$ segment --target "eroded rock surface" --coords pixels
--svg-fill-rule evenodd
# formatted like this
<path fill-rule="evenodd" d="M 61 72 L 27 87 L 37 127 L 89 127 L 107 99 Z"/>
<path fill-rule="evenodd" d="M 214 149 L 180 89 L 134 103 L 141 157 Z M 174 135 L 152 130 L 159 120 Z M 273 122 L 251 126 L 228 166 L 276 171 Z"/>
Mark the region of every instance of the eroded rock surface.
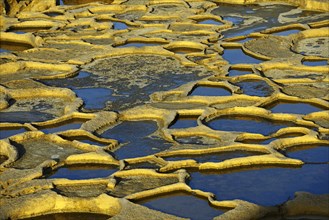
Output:
<path fill-rule="evenodd" d="M 328 26 L 328 2 L 323 0 L 284 1 L 285 5 L 255 0 L 244 6 L 245 1 L 219 1 L 177 0 L 173 1 L 125 0 L 94 1 L 88 0 L 41 1 L 37 0 L 21 1 L 5 0 L 1 2 L 0 99 L 0 219 L 7 219 L 181 219 L 196 219 L 202 216 L 209 216 L 205 209 L 193 206 L 199 215 L 195 217 L 184 204 L 203 202 L 215 209 L 212 219 L 300 219 L 306 216 L 322 219 L 328 217 L 328 197 L 329 147 Z M 174 212 L 169 203 L 175 203 L 180 212 Z"/>

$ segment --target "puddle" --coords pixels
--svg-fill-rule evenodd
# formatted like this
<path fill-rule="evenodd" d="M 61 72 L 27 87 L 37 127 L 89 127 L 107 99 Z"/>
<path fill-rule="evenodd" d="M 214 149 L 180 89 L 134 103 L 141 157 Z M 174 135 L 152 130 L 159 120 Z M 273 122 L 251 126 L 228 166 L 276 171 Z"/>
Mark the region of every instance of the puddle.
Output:
<path fill-rule="evenodd" d="M 28 32 L 36 32 L 46 30 L 48 30 L 52 27 L 10 27 L 7 31 L 9 32 L 13 32 L 19 34 L 24 34 Z"/>
<path fill-rule="evenodd" d="M 230 71 L 229 69 L 228 76 L 232 77 L 244 75 L 249 74 L 253 74 L 252 70 L 248 71 L 249 70 L 239 70 L 231 69 Z"/>
<path fill-rule="evenodd" d="M 63 13 L 57 12 L 48 12 L 44 13 L 44 14 L 50 17 L 54 17 L 63 15 Z"/>
<path fill-rule="evenodd" d="M 90 72 L 92 74 L 83 78 L 79 78 L 75 77 L 71 78 L 46 80 L 38 80 L 47 85 L 52 86 L 69 88 L 73 90 L 82 89 L 88 97 L 92 93 L 102 96 L 102 93 L 97 92 L 90 92 L 92 87 L 103 89 L 109 89 L 108 91 L 104 90 L 106 98 L 102 99 L 105 102 L 109 100 L 106 104 L 108 109 L 119 111 L 142 104 L 149 100 L 149 96 L 157 91 L 167 91 L 178 87 L 189 82 L 198 80 L 214 73 L 202 67 L 198 68 L 182 66 L 177 60 L 171 57 L 148 55 L 127 55 L 127 56 L 108 58 L 96 61 L 96 64 L 84 71 Z M 106 105 L 100 102 L 99 107 Z M 89 91 L 83 90 L 84 88 L 89 89 Z M 159 65 L 154 65 L 155 62 Z"/>
<path fill-rule="evenodd" d="M 242 90 L 244 95 L 245 94 L 250 96 L 254 96 L 265 97 L 270 96 L 274 91 L 272 87 L 268 85 L 265 81 L 259 80 L 245 80 L 234 84 L 240 87 Z"/>
<path fill-rule="evenodd" d="M 168 127 L 171 129 L 176 129 L 185 128 L 194 127 L 198 126 L 197 121 L 197 117 L 193 117 L 179 116 L 174 122 L 173 124 Z"/>
<path fill-rule="evenodd" d="M 73 78 L 80 79 L 89 77 L 93 74 L 85 71 L 80 71 L 77 76 L 76 76 Z"/>
<path fill-rule="evenodd" d="M 170 161 L 178 161 L 182 160 L 193 159 L 197 161 L 198 163 L 213 162 L 219 162 L 230 159 L 244 157 L 250 156 L 257 155 L 257 153 L 242 151 L 233 151 L 231 152 L 215 153 L 211 154 L 197 155 L 188 155 L 184 156 L 170 157 L 164 158 L 165 160 Z"/>
<path fill-rule="evenodd" d="M 0 139 L 2 139 L 18 134 L 28 131 L 24 128 L 0 128 Z"/>
<path fill-rule="evenodd" d="M 223 19 L 231 22 L 236 26 L 237 26 L 243 23 L 244 19 L 245 18 L 240 17 L 230 16 L 223 16 Z"/>
<path fill-rule="evenodd" d="M 288 30 L 279 32 L 270 33 L 273 35 L 280 36 L 287 36 L 292 34 L 296 34 L 300 32 L 302 30 L 298 29 L 292 29 Z"/>
<path fill-rule="evenodd" d="M 94 178 L 104 178 L 109 176 L 115 172 L 119 170 L 118 169 L 114 167 L 109 167 L 102 166 L 104 167 L 98 166 L 69 166 L 71 167 L 66 167 L 60 168 L 57 170 L 52 174 L 47 177 L 48 179 L 61 178 L 65 178 L 73 180 L 91 179 Z"/>
<path fill-rule="evenodd" d="M 224 38 L 228 38 L 238 36 L 243 36 L 251 34 L 249 33 L 257 32 L 273 27 L 281 26 L 282 25 L 278 20 L 279 15 L 282 13 L 287 12 L 295 8 L 294 6 L 285 5 L 281 5 L 277 4 L 270 7 L 254 5 L 238 5 L 226 4 L 222 3 L 224 4 L 219 4 L 217 8 L 211 11 L 211 13 L 218 16 L 222 16 L 224 20 L 230 21 L 235 25 L 232 29 L 222 32 Z M 248 24 L 250 20 L 256 17 L 261 20 Z M 244 23 L 243 21 L 244 19 L 240 17 L 246 17 Z"/>
<path fill-rule="evenodd" d="M 55 118 L 55 115 L 50 114 L 48 113 L 36 111 L 17 111 L 15 112 L 0 112 L 0 122 L 20 123 L 23 123 L 38 122 L 50 120 Z"/>
<path fill-rule="evenodd" d="M 147 162 L 142 162 L 144 163 L 129 164 L 124 168 L 128 170 L 131 169 L 152 169 L 156 170 L 160 168 L 160 166 L 159 165 Z"/>
<path fill-rule="evenodd" d="M 209 127 L 215 130 L 228 131 L 245 132 L 252 133 L 256 133 L 265 135 L 269 135 L 273 133 L 282 128 L 288 127 L 290 126 L 294 126 L 294 124 L 287 122 L 273 122 L 269 120 L 263 119 L 259 117 L 255 118 L 251 117 L 235 116 L 224 116 L 226 117 L 221 117 L 210 121 L 206 123 Z"/>
<path fill-rule="evenodd" d="M 198 24 L 205 24 L 218 25 L 222 25 L 223 23 L 222 22 L 210 19 L 206 20 L 198 21 Z"/>
<path fill-rule="evenodd" d="M 115 100 L 115 99 L 112 95 L 112 90 L 105 88 L 83 88 L 81 89 L 76 89 L 72 90 L 77 94 L 77 96 L 83 99 L 84 103 L 84 108 L 87 109 L 102 109 L 106 107 L 106 102 Z"/>
<path fill-rule="evenodd" d="M 275 113 L 282 113 L 301 114 L 308 114 L 314 112 L 326 110 L 325 108 L 321 108 L 310 104 L 304 103 L 288 103 L 281 102 L 277 103 L 274 103 L 273 105 L 265 107 L 268 109 L 272 112 Z"/>
<path fill-rule="evenodd" d="M 291 148 L 286 151 L 286 153 L 287 157 L 292 158 L 299 159 L 307 163 L 328 163 L 329 161 L 329 146 L 301 146 L 299 147 Z"/>
<path fill-rule="evenodd" d="M 247 38 L 240 40 L 232 41 L 235 42 L 241 43 L 241 44 L 253 39 L 255 38 L 251 38 L 247 37 Z"/>
<path fill-rule="evenodd" d="M 177 54 L 181 54 L 196 53 L 200 52 L 203 50 L 192 48 L 186 48 L 182 47 L 178 47 L 176 48 L 172 48 L 168 49 L 168 50 Z"/>
<path fill-rule="evenodd" d="M 303 61 L 302 64 L 308 66 L 324 66 L 328 65 L 328 61 L 326 60 L 321 60 L 317 61 Z"/>
<path fill-rule="evenodd" d="M 75 219 L 84 220 L 91 220 L 89 219 L 98 220 L 106 220 L 110 218 L 111 216 L 101 214 L 87 213 L 54 213 L 56 214 L 51 214 L 40 216 L 33 217 L 29 218 L 24 218 L 24 220 L 77 220 Z"/>
<path fill-rule="evenodd" d="M 140 204 L 149 208 L 160 211 L 166 213 L 181 217 L 189 218 L 193 220 L 211 219 L 224 213 L 223 211 L 210 206 L 207 200 L 193 196 L 183 193 L 176 193 L 170 195 L 155 197 L 157 198 L 151 198 L 147 200 L 142 200 L 138 202 Z"/>
<path fill-rule="evenodd" d="M 31 45 L 27 44 L 12 42 L 1 41 L 1 42 L 0 46 L 2 51 L 1 52 L 1 53 L 5 52 L 18 51 L 22 51 L 27 50 L 33 48 Z"/>
<path fill-rule="evenodd" d="M 113 24 L 113 29 L 118 30 L 124 30 L 128 28 L 128 25 L 122 22 L 112 22 Z"/>
<path fill-rule="evenodd" d="M 86 143 L 88 144 L 101 146 L 105 146 L 108 144 L 101 142 L 99 142 L 88 137 L 84 136 L 77 136 L 75 137 L 63 137 L 66 139 L 71 141 L 76 140 L 80 142 Z"/>
<path fill-rule="evenodd" d="M 5 49 L 0 48 L 0 53 L 10 53 L 10 51 Z"/>
<path fill-rule="evenodd" d="M 231 96 L 231 92 L 228 90 L 222 87 L 204 86 L 198 86 L 194 88 L 189 96 Z"/>
<path fill-rule="evenodd" d="M 266 206 L 272 206 L 281 204 L 289 199 L 293 199 L 295 191 L 303 191 L 315 194 L 325 194 L 329 193 L 328 183 L 329 179 L 328 173 L 329 171 L 329 164 L 322 164 L 320 165 L 305 165 L 301 168 L 266 168 L 258 170 L 248 170 L 224 174 L 216 173 L 208 173 L 210 174 L 196 172 L 191 174 L 191 180 L 189 184 L 192 188 L 214 193 L 218 200 L 225 200 L 240 199 Z"/>
<path fill-rule="evenodd" d="M 239 36 L 246 36 L 250 34 L 255 32 L 259 32 L 268 28 L 269 28 L 269 26 L 260 24 L 259 24 L 249 27 L 248 26 L 236 29 L 232 29 L 225 31 L 222 32 L 222 35 L 223 33 L 225 39 Z"/>
<path fill-rule="evenodd" d="M 116 158 L 121 159 L 139 157 L 154 154 L 169 148 L 170 144 L 159 138 L 155 137 L 151 137 L 147 136 L 155 132 L 158 128 L 156 122 L 150 121 L 125 121 L 111 129 L 108 130 L 100 135 L 105 138 L 115 139 L 119 141 L 122 146 L 114 152 Z"/>
<path fill-rule="evenodd" d="M 231 64 L 238 64 L 242 63 L 253 64 L 258 64 L 262 62 L 263 62 L 263 60 L 257 59 L 244 53 L 241 48 L 233 48 L 231 49 L 229 48 L 224 50 L 224 54 L 221 56 Z"/>
<path fill-rule="evenodd" d="M 79 129 L 84 122 L 86 122 L 86 120 L 81 120 L 75 119 L 77 120 L 73 120 L 67 121 L 53 125 L 54 126 L 39 127 L 39 131 L 40 130 L 47 134 L 50 133 L 54 133 L 68 130 L 75 129 Z"/>
<path fill-rule="evenodd" d="M 162 43 L 158 43 L 146 42 L 140 43 L 142 42 L 130 42 L 132 43 L 123 44 L 125 45 L 113 46 L 116 48 L 122 48 L 131 47 L 135 47 L 139 48 L 149 46 L 158 46 L 162 45 Z"/>

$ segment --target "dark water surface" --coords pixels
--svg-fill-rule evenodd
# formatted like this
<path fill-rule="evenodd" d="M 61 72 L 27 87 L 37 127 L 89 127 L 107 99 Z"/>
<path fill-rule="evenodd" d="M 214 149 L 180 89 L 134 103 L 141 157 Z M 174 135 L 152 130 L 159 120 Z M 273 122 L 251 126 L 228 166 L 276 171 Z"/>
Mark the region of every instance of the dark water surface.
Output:
<path fill-rule="evenodd" d="M 65 178 L 73 180 L 89 179 L 96 178 L 104 178 L 109 176 L 119 170 L 116 168 L 112 167 L 84 166 L 78 167 L 80 166 L 75 166 L 71 167 L 67 167 L 59 168 L 58 170 L 54 171 L 54 173 L 47 178 L 49 178 L 53 179 L 54 178 Z"/>
<path fill-rule="evenodd" d="M 217 200 L 225 200 L 240 199 L 267 206 L 272 206 L 280 204 L 290 199 L 292 199 L 296 191 L 303 191 L 315 194 L 324 194 L 329 193 L 328 183 L 329 179 L 328 173 L 329 171 L 329 164 L 323 164 L 319 165 L 305 165 L 301 168 L 267 168 L 256 170 L 239 171 L 225 174 L 215 173 L 209 173 L 211 174 L 195 172 L 191 174 L 191 180 L 189 185 L 194 188 L 215 193 Z"/>
<path fill-rule="evenodd" d="M 138 157 L 150 155 L 159 152 L 168 148 L 171 144 L 155 136 L 149 136 L 157 130 L 157 126 L 156 122 L 150 121 L 126 121 L 108 130 L 100 135 L 105 138 L 110 138 L 118 140 L 122 145 L 121 147 L 117 149 L 114 153 L 117 158 L 120 159 Z"/>
<path fill-rule="evenodd" d="M 139 201 L 139 203 L 149 208 L 157 210 L 163 212 L 181 217 L 189 218 L 193 220 L 202 220 L 211 219 L 224 213 L 224 211 L 215 208 L 210 206 L 209 205 L 207 200 L 186 194 L 182 193 L 177 193 L 169 195 L 153 198 L 146 200 Z"/>
<path fill-rule="evenodd" d="M 235 84 L 240 87 L 242 90 L 243 94 L 245 94 L 250 96 L 254 96 L 265 97 L 270 96 L 274 91 L 272 87 L 268 85 L 265 81 L 259 80 L 246 80 L 242 81 Z"/>
<path fill-rule="evenodd" d="M 317 146 L 313 145 L 315 146 L 305 146 L 295 147 L 286 151 L 286 155 L 291 158 L 299 159 L 307 163 L 329 163 L 329 145 L 323 145 Z"/>
<path fill-rule="evenodd" d="M 263 60 L 257 59 L 244 53 L 241 48 L 236 48 L 232 49 L 225 49 L 223 55 L 221 56 L 231 64 L 258 64 L 262 62 L 263 62 Z"/>
<path fill-rule="evenodd" d="M 77 220 L 75 219 L 84 220 L 91 220 L 89 219 L 96 220 L 106 220 L 110 218 L 111 216 L 104 215 L 100 214 L 86 213 L 57 213 L 55 214 L 51 214 L 40 216 L 28 218 L 24 218 L 24 220 Z"/>
<path fill-rule="evenodd" d="M 282 128 L 288 127 L 290 126 L 294 126 L 294 124 L 287 122 L 280 121 L 275 121 L 275 122 L 258 117 L 258 118 L 254 117 L 228 116 L 224 116 L 226 117 L 222 117 L 215 119 L 214 119 L 206 123 L 206 125 L 215 130 L 228 131 L 246 132 L 251 133 L 257 133 L 265 135 L 269 135 L 273 133 Z"/>
<path fill-rule="evenodd" d="M 0 128 L 0 139 L 3 139 L 17 134 L 22 133 L 28 131 L 24 128 Z"/>
<path fill-rule="evenodd" d="M 281 102 L 283 103 L 276 103 L 273 105 L 267 107 L 271 112 L 276 113 L 282 113 L 301 114 L 308 114 L 314 112 L 326 110 L 329 110 L 324 108 L 323 108 L 306 103 L 287 103 Z"/>
<path fill-rule="evenodd" d="M 186 117 L 181 116 L 177 118 L 172 125 L 169 126 L 169 128 L 174 129 L 185 128 L 194 127 L 198 126 L 197 122 L 197 118 L 195 117 Z"/>
<path fill-rule="evenodd" d="M 40 127 L 39 130 L 43 131 L 45 133 L 54 133 L 68 130 L 75 129 L 79 129 L 81 126 L 85 121 L 86 120 L 71 120 L 67 121 L 50 126 Z"/>
<path fill-rule="evenodd" d="M 230 96 L 231 94 L 231 92 L 227 89 L 222 87 L 208 86 L 198 86 L 194 88 L 191 93 L 190 96 Z"/>
<path fill-rule="evenodd" d="M 175 161 L 191 159 L 195 160 L 199 163 L 212 162 L 219 162 L 230 159 L 244 157 L 256 155 L 258 155 L 257 153 L 242 151 L 233 151 L 231 152 L 215 153 L 211 154 L 197 155 L 191 155 L 172 157 L 166 157 L 165 160 L 171 161 Z"/>

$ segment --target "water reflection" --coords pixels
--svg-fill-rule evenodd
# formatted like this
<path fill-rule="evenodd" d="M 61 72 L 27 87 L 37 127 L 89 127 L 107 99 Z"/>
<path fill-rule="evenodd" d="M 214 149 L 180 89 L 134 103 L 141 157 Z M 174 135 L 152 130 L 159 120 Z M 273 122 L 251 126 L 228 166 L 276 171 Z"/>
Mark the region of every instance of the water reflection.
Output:
<path fill-rule="evenodd" d="M 286 153 L 287 157 L 299 159 L 307 163 L 329 163 L 329 145 L 325 146 L 319 146 L 313 145 L 315 146 L 301 146 L 293 148 L 288 149 Z"/>
<path fill-rule="evenodd" d="M 231 49 L 225 49 L 223 55 L 221 56 L 231 64 L 247 63 L 247 64 L 251 63 L 252 64 L 258 64 L 264 61 L 260 59 L 257 59 L 249 55 L 245 54 L 241 48 L 233 48 Z"/>
<path fill-rule="evenodd" d="M 224 116 L 226 117 L 221 117 L 210 121 L 206 123 L 209 127 L 215 130 L 228 131 L 246 132 L 251 133 L 256 133 L 260 134 L 267 135 L 271 134 L 282 128 L 287 127 L 295 125 L 294 124 L 287 122 L 275 122 L 271 121 L 261 118 L 246 117 L 236 116 Z"/>
<path fill-rule="evenodd" d="M 292 198 L 296 191 L 303 191 L 318 194 L 324 194 L 329 193 L 328 183 L 329 179 L 328 173 L 329 171 L 329 164 L 323 164 L 321 165 L 304 165 L 303 167 L 294 169 L 292 168 L 271 168 L 255 170 L 251 170 L 229 173 L 205 174 L 207 173 L 192 173 L 191 176 L 190 187 L 212 192 L 216 195 L 218 200 L 225 200 L 240 199 L 267 206 L 272 206 L 280 204 Z"/>
<path fill-rule="evenodd" d="M 240 87 L 242 90 L 244 95 L 245 94 L 250 96 L 254 96 L 265 97 L 270 96 L 274 91 L 272 87 L 268 85 L 265 81 L 259 80 L 246 80 L 242 81 L 235 84 Z"/>
<path fill-rule="evenodd" d="M 1 127 L 0 130 L 0 139 L 2 139 L 18 134 L 28 131 L 24 128 L 9 128 Z"/>
<path fill-rule="evenodd" d="M 191 93 L 190 96 L 230 96 L 231 94 L 231 92 L 229 90 L 222 87 L 208 86 L 198 86 L 194 88 Z"/>
<path fill-rule="evenodd" d="M 139 201 L 139 203 L 149 208 L 157 210 L 166 213 L 181 217 L 189 218 L 193 220 L 211 219 L 224 213 L 222 210 L 209 206 L 208 201 L 197 197 L 182 193 L 173 194 L 154 198 L 146 200 Z"/>
<path fill-rule="evenodd" d="M 282 113 L 301 114 L 308 114 L 314 112 L 326 110 L 327 109 L 323 108 L 306 103 L 290 103 L 278 102 L 280 103 L 275 103 L 272 105 L 265 107 L 268 109 L 272 112 L 275 113 Z"/>
<path fill-rule="evenodd" d="M 98 166 L 94 165 L 96 166 L 73 166 L 60 168 L 52 173 L 48 178 L 54 179 L 55 178 L 65 178 L 73 180 L 89 179 L 96 178 L 104 178 L 109 176 L 118 170 L 118 169 L 114 167 L 104 166 Z"/>
<path fill-rule="evenodd" d="M 198 126 L 197 122 L 197 118 L 195 117 L 189 117 L 183 116 L 179 116 L 174 122 L 173 124 L 169 126 L 170 129 L 174 129 L 185 128 L 194 127 Z"/>
<path fill-rule="evenodd" d="M 107 138 L 118 140 L 122 144 L 121 147 L 114 152 L 116 157 L 119 159 L 138 157 L 149 155 L 165 150 L 169 148 L 170 144 L 159 138 L 155 136 L 149 136 L 157 130 L 157 126 L 156 122 L 150 121 L 125 121 L 120 124 L 108 130 L 101 134 L 102 137 Z"/>

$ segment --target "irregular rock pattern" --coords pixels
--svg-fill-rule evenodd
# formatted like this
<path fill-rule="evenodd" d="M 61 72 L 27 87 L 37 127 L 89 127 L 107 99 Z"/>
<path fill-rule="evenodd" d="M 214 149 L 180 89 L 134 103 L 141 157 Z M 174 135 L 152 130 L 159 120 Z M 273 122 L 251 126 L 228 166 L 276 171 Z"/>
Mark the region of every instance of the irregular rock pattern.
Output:
<path fill-rule="evenodd" d="M 302 219 L 309 218 L 325 219 L 329 217 L 329 181 L 325 174 L 329 169 L 328 149 L 329 145 L 329 4 L 326 0 L 281 1 L 284 5 L 263 0 L 244 1 L 196 0 L 115 0 L 105 1 L 77 0 L 30 0 L 26 1 L 2 0 L 1 4 L 0 105 L 0 219 L 209 219 Z M 215 210 L 210 218 L 209 212 L 197 207 L 186 207 L 172 198 L 207 201 L 207 208 Z M 230 186 L 244 187 L 247 194 L 232 196 L 226 195 Z M 273 187 L 262 183 L 262 176 L 278 174 Z M 271 192 L 251 191 L 259 183 L 261 188 L 272 187 Z M 180 211 L 174 212 L 168 201 L 176 201 Z M 270 195 L 274 188 L 283 188 L 277 195 Z M 195 216 L 189 214 L 192 208 L 198 210 Z M 249 177 L 256 180 L 247 186 Z M 313 186 L 305 189 L 303 182 Z M 239 181 L 246 172 L 248 178 Z"/>

